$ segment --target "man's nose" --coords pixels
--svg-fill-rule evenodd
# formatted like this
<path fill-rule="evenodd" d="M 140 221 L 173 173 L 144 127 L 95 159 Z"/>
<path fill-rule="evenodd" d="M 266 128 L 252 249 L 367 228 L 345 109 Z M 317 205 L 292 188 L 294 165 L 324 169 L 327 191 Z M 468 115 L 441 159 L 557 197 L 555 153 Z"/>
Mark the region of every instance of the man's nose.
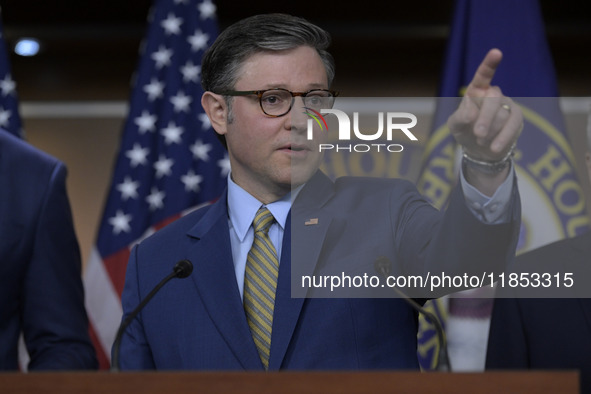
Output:
<path fill-rule="evenodd" d="M 309 118 L 306 114 L 305 104 L 302 97 L 295 97 L 292 107 L 289 113 L 289 119 L 290 125 L 293 131 L 304 132 L 307 128 L 307 122 Z"/>

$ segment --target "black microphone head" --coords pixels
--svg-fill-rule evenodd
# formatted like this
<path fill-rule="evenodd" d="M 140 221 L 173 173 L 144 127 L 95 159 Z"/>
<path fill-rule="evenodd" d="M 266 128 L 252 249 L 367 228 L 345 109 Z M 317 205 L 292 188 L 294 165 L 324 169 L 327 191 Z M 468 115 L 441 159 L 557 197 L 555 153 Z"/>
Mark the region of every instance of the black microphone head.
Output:
<path fill-rule="evenodd" d="M 177 278 L 185 278 L 189 276 L 192 272 L 193 270 L 193 265 L 189 260 L 185 259 L 184 259 L 177 262 L 174 267 L 173 270 L 175 273 Z"/>
<path fill-rule="evenodd" d="M 387 277 L 390 271 L 390 262 L 388 258 L 384 256 L 379 256 L 374 262 L 374 269 L 379 273 Z"/>

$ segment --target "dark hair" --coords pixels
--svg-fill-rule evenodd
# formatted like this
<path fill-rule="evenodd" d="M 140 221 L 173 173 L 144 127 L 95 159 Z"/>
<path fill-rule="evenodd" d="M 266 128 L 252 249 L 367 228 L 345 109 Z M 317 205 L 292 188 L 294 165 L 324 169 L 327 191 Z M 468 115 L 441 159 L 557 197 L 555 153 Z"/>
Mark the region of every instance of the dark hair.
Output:
<path fill-rule="evenodd" d="M 333 57 L 327 50 L 331 40 L 330 36 L 326 31 L 302 18 L 278 13 L 256 15 L 239 21 L 225 29 L 206 52 L 202 61 L 202 72 L 201 79 L 202 87 L 207 91 L 218 92 L 233 90 L 238 78 L 239 71 L 244 61 L 254 54 L 266 51 L 279 51 L 291 49 L 301 46 L 309 46 L 316 49 L 326 69 L 329 87 L 334 79 L 335 69 Z M 225 147 L 226 145 L 224 136 L 218 135 Z M 231 106 L 231 98 L 226 96 L 226 102 Z"/>
<path fill-rule="evenodd" d="M 243 19 L 225 29 L 206 52 L 202 62 L 202 77 L 201 82 L 204 89 L 213 92 L 227 90 L 232 90 L 236 81 L 238 72 L 244 61 L 251 56 L 262 51 L 278 51 L 291 49 L 301 46 L 309 46 L 317 50 L 326 68 L 327 78 L 330 86 L 334 77 L 334 61 L 327 49 L 331 41 L 330 36 L 327 32 L 302 18 L 284 14 L 262 14 Z"/>

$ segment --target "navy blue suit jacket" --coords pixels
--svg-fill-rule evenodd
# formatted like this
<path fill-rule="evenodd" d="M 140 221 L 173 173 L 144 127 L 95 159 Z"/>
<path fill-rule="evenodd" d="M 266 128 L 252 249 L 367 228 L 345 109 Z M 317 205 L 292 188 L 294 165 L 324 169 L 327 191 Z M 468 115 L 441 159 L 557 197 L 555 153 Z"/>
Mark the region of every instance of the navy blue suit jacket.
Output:
<path fill-rule="evenodd" d="M 291 264 L 304 264 L 314 273 L 323 272 L 330 261 L 343 261 L 345 267 L 359 268 L 357 262 L 369 262 L 368 274 L 375 274 L 372 264 L 377 257 L 384 255 L 396 266 L 411 272 L 443 266 L 472 268 L 476 257 L 482 261 L 480 267 L 494 265 L 512 258 L 519 224 L 519 204 L 515 203 L 514 221 L 503 225 L 487 226 L 475 219 L 465 206 L 461 191 L 457 190 L 445 217 L 424 200 L 410 182 L 397 180 L 341 178 L 334 183 L 319 172 L 307 184 L 292 207 L 284 235 L 274 315 L 269 369 L 418 369 L 416 353 L 417 316 L 404 300 L 393 298 L 291 298 Z M 136 246 L 131 253 L 123 296 L 124 317 L 131 312 L 154 286 L 170 272 L 176 261 L 187 258 L 195 264 L 192 275 L 186 279 L 175 279 L 163 288 L 132 323 L 123 338 L 121 346 L 121 369 L 153 369 L 262 370 L 262 365 L 250 333 L 236 281 L 230 245 L 226 194 L 216 203 L 179 219 Z M 305 220 L 318 218 L 318 225 L 306 225 Z"/>
<path fill-rule="evenodd" d="M 499 298 L 495 300 L 491 321 L 486 362 L 486 367 L 492 369 L 576 369 L 581 372 L 581 393 L 591 393 L 591 298 L 579 298 L 575 288 L 571 298 L 548 299 L 544 298 Z M 583 235 L 559 241 L 519 256 L 516 261 L 516 266 L 523 267 L 522 272 L 544 272 L 544 268 L 552 267 L 557 268 L 562 272 L 577 272 L 577 265 L 588 266 L 591 262 L 591 231 Z M 588 288 L 590 278 L 575 277 L 575 281 Z"/>
<path fill-rule="evenodd" d="M 66 169 L 62 163 L 38 150 L 21 140 L 0 129 L 0 370 L 18 370 L 17 343 L 22 330 L 30 359 L 28 370 L 96 368 L 96 359 L 94 350 L 89 339 L 87 316 L 85 311 L 81 275 L 80 251 L 74 231 L 71 213 L 65 185 Z"/>

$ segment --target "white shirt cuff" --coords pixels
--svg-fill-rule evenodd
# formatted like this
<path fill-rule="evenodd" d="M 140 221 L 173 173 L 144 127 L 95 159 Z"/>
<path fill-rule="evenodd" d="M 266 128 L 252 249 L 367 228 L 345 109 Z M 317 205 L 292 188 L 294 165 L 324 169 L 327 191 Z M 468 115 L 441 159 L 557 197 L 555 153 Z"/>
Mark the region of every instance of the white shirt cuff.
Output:
<path fill-rule="evenodd" d="M 463 169 L 460 170 L 460 180 L 466 203 L 471 212 L 484 223 L 489 224 L 495 224 L 508 223 L 511 219 L 510 203 L 512 194 L 515 175 L 513 162 L 511 162 L 510 173 L 502 184 L 498 187 L 493 196 L 489 197 L 483 194 L 473 186 L 469 184 L 464 175 Z"/>

